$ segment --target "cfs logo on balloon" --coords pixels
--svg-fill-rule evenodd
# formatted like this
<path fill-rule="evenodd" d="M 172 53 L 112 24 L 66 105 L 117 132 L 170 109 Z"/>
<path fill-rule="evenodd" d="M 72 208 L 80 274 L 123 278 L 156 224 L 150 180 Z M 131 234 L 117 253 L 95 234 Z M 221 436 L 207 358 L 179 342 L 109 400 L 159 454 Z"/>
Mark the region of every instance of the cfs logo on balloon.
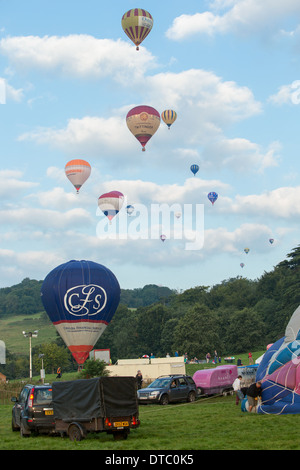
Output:
<path fill-rule="evenodd" d="M 93 284 L 87 285 L 79 285 L 71 288 L 67 290 L 64 296 L 64 307 L 71 315 L 76 316 L 83 316 L 87 315 L 92 316 L 96 315 L 102 311 L 105 307 L 107 302 L 107 295 L 105 290 L 101 286 Z"/>
<path fill-rule="evenodd" d="M 165 203 L 161 204 L 154 204 L 146 205 L 138 203 L 134 204 L 127 204 L 127 198 L 124 196 L 123 204 L 118 203 L 117 209 L 114 201 L 110 200 L 106 194 L 101 196 L 96 213 L 101 219 L 97 224 L 96 231 L 97 237 L 101 239 L 124 240 L 160 240 L 163 242 L 170 240 L 183 240 L 185 244 L 185 250 L 189 251 L 202 249 L 204 244 L 204 204 L 183 204 L 175 203 L 171 205 Z"/>

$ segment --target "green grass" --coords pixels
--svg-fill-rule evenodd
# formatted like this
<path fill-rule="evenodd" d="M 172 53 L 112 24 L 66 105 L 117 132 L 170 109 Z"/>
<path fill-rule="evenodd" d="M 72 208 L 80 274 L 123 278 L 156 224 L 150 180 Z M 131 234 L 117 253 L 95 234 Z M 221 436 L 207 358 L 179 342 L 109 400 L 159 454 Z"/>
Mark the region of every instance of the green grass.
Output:
<path fill-rule="evenodd" d="M 71 442 L 68 437 L 38 436 L 32 436 L 28 438 L 21 438 L 19 434 L 11 432 L 11 406 L 7 405 L 0 406 L 0 449 L 5 450 L 118 450 L 253 450 L 300 450 L 300 441 L 297 430 L 299 426 L 300 415 L 261 415 L 241 412 L 240 406 L 235 406 L 235 396 L 202 399 L 198 400 L 194 403 L 175 404 L 166 406 L 156 405 L 145 405 L 140 407 L 141 426 L 137 429 L 132 431 L 126 441 L 114 441 L 112 436 L 105 433 L 95 434 L 88 434 L 87 438 L 79 442 Z"/>

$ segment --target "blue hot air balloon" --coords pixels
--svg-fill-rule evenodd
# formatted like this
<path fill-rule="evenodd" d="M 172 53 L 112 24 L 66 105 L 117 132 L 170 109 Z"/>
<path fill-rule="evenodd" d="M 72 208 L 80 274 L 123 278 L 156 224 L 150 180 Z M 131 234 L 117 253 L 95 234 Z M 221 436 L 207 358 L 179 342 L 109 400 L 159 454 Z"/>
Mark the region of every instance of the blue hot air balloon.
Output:
<path fill-rule="evenodd" d="M 88 357 L 91 350 L 111 320 L 118 306 L 120 298 L 120 286 L 115 276 L 109 269 L 102 265 L 91 261 L 81 260 L 82 261 L 71 260 L 53 269 L 46 277 L 41 288 L 41 296 L 44 307 L 48 315 L 78 364 L 83 364 Z"/>
<path fill-rule="evenodd" d="M 199 166 L 196 164 L 192 164 L 194 165 L 191 165 L 190 169 L 194 175 L 195 177 L 195 175 L 199 170 Z"/>
<path fill-rule="evenodd" d="M 218 197 L 218 194 L 215 192 L 211 192 L 207 194 L 209 195 L 207 196 L 209 200 L 210 200 L 212 204 L 214 204 Z"/>

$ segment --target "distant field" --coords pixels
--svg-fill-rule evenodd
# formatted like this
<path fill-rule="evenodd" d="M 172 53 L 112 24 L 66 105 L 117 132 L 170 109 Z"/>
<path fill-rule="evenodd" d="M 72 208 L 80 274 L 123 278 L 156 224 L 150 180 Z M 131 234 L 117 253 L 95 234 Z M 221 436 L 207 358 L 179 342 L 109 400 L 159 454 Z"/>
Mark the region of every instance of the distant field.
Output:
<path fill-rule="evenodd" d="M 45 343 L 55 341 L 56 337 L 56 329 L 51 323 L 44 320 L 41 313 L 37 313 L 30 316 L 26 315 L 11 316 L 8 318 L 0 318 L 0 340 L 4 341 L 8 350 L 13 353 L 18 354 L 27 354 L 29 349 L 29 339 L 23 336 L 22 331 L 31 331 L 38 330 L 38 337 L 32 339 L 32 347 Z"/>

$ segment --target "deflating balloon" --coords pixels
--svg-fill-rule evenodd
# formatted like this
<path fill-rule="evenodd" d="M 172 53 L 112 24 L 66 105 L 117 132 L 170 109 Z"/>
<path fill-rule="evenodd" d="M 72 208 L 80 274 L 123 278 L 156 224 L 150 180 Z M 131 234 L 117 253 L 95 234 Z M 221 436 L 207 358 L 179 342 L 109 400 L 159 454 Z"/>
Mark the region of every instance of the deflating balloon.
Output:
<path fill-rule="evenodd" d="M 218 194 L 215 192 L 210 192 L 207 197 L 208 197 L 208 199 L 212 202 L 210 203 L 214 204 L 218 197 Z"/>
<path fill-rule="evenodd" d="M 135 8 L 128 11 L 123 15 L 121 23 L 124 31 L 129 38 L 136 46 L 136 50 L 139 50 L 139 46 L 146 37 L 147 37 L 151 30 L 153 25 L 153 19 L 150 13 L 143 9 Z"/>
<path fill-rule="evenodd" d="M 126 117 L 126 122 L 128 127 L 131 132 L 136 138 L 142 146 L 142 150 L 145 151 L 145 146 L 149 139 L 154 135 L 158 128 L 160 124 L 160 115 L 157 110 L 152 107 L 143 105 L 132 108 L 129 112 Z"/>
<path fill-rule="evenodd" d="M 177 114 L 175 111 L 171 110 L 166 110 L 162 112 L 161 116 L 162 120 L 166 123 L 169 129 L 170 129 L 170 126 L 174 123 L 177 118 Z"/>
<path fill-rule="evenodd" d="M 68 162 L 65 167 L 65 173 L 68 178 L 76 189 L 78 194 L 80 188 L 90 175 L 91 171 L 91 166 L 87 161 L 80 159 L 76 159 Z"/>
<path fill-rule="evenodd" d="M 199 171 L 199 166 L 195 164 L 194 164 L 192 165 L 191 165 L 190 169 L 194 175 Z"/>
<path fill-rule="evenodd" d="M 111 224 L 111 221 L 118 213 L 122 207 L 124 200 L 124 196 L 121 192 L 117 191 L 110 191 L 112 192 L 102 194 L 99 198 L 98 201 L 98 206 L 107 217 Z"/>
<path fill-rule="evenodd" d="M 80 261 L 72 260 L 53 269 L 46 277 L 41 288 L 41 298 L 45 309 L 50 319 L 72 354 L 78 364 L 83 364 L 88 357 L 91 350 L 111 320 L 118 306 L 120 298 L 120 286 L 115 276 L 109 269 L 102 265 L 91 261 Z"/>

